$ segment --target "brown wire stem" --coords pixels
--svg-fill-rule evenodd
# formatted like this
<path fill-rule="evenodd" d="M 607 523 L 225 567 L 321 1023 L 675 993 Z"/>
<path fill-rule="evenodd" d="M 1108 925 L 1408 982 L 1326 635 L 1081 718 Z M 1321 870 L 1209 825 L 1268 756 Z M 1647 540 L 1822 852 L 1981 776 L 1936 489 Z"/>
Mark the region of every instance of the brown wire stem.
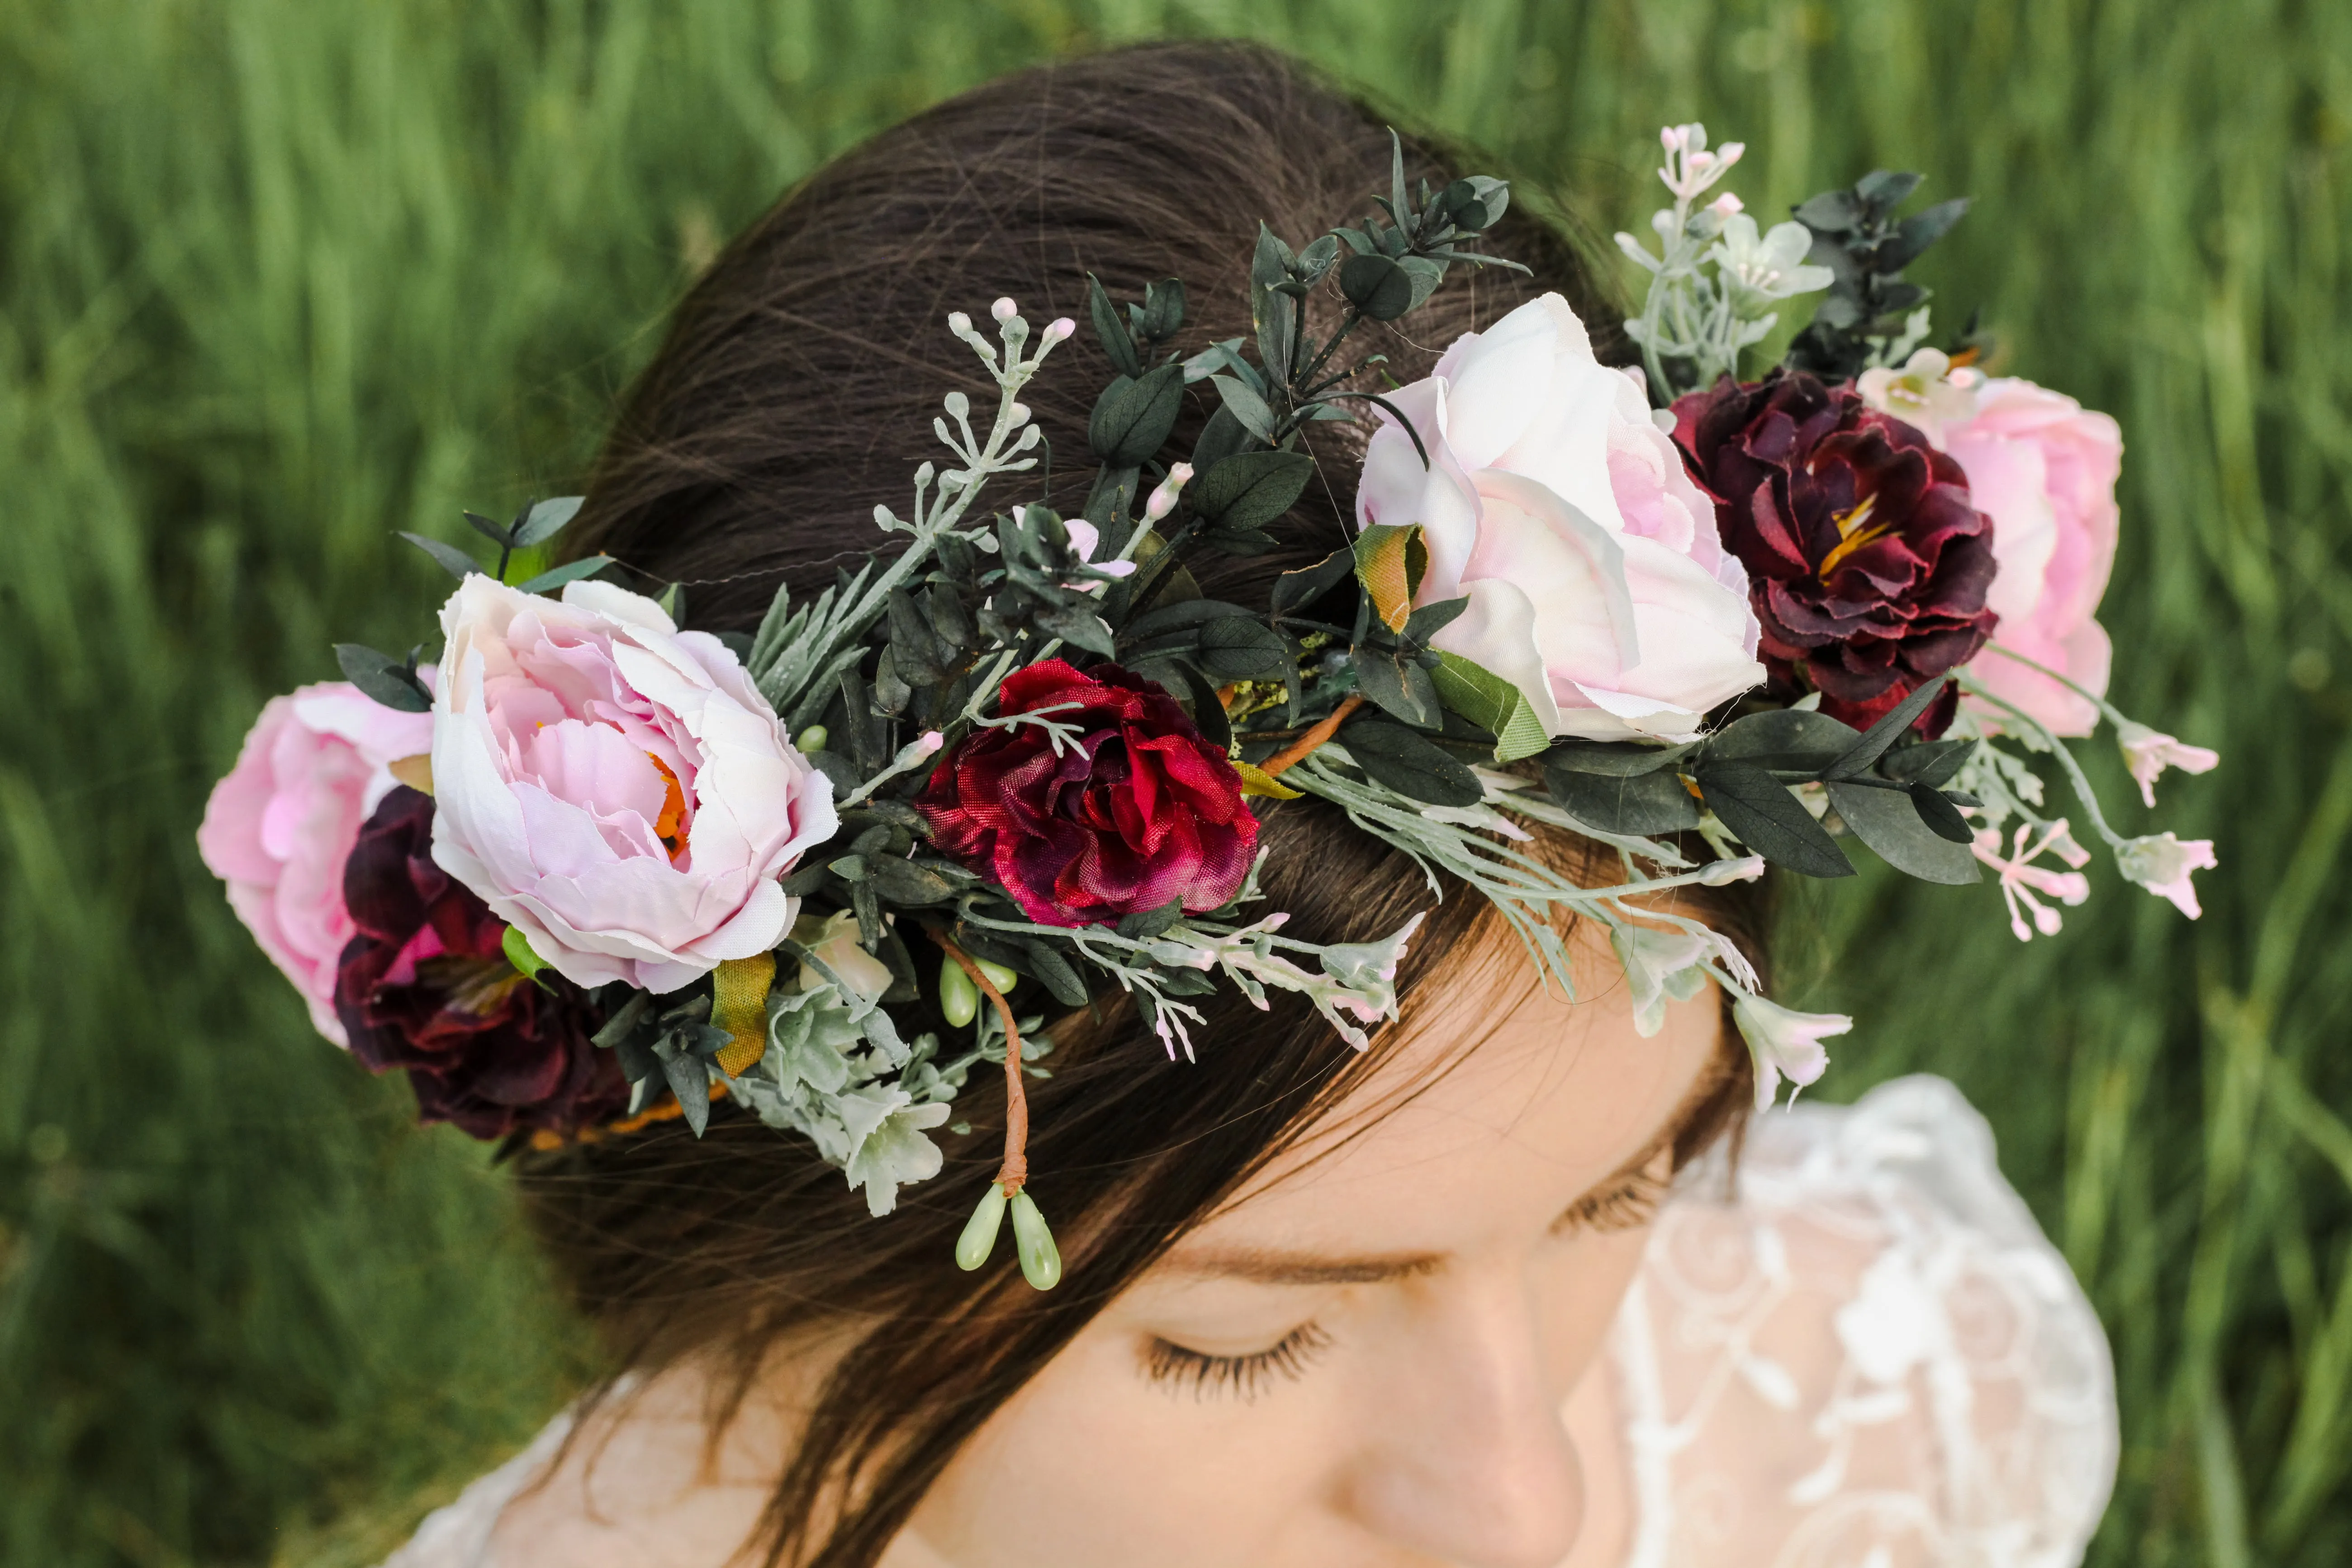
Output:
<path fill-rule="evenodd" d="M 929 931 L 932 939 L 966 973 L 977 988 L 992 1004 L 1006 1035 L 1005 1068 L 1007 1100 L 1003 1158 L 995 1180 L 1008 1199 L 1018 1194 L 1025 1185 L 1028 1171 L 1025 1154 L 1028 1118 L 1020 1037 L 1013 1016 L 1003 995 L 971 959 L 943 932 L 935 929 Z"/>
<path fill-rule="evenodd" d="M 1302 760 L 1330 740 L 1341 725 L 1365 700 L 1360 694 L 1350 694 L 1328 716 L 1307 731 L 1289 745 L 1259 765 L 1259 772 L 1269 776 L 1277 775 Z"/>

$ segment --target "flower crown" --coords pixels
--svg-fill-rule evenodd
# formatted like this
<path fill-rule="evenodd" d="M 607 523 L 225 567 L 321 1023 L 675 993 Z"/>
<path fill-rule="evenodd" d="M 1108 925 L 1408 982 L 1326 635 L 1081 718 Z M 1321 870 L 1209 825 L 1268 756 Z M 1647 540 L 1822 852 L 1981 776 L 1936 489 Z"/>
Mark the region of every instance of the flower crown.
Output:
<path fill-rule="evenodd" d="M 1355 1047 L 1396 1011 L 1395 970 L 1418 920 L 1356 944 L 1301 942 L 1260 904 L 1257 798 L 1318 797 L 1367 833 L 1489 899 L 1548 976 L 1574 995 L 1561 910 L 1607 929 L 1645 1035 L 1708 980 L 1726 989 L 1755 1062 L 1759 1106 L 1818 1077 L 1847 1020 L 1769 1003 L 1737 947 L 1653 895 L 1757 878 L 1769 862 L 1814 878 L 1851 875 L 1850 841 L 1922 879 L 1963 884 L 1993 868 L 2021 941 L 2087 897 L 2086 854 L 2046 804 L 2035 757 L 2052 758 L 2125 875 L 2192 915 L 2210 844 L 2117 835 L 2063 741 L 2111 722 L 2145 795 L 2166 766 L 2202 772 L 2216 757 L 2126 720 L 2106 703 L 2107 638 L 2093 617 L 2116 543 L 2117 427 L 2053 392 L 1975 370 L 1976 345 L 1930 349 L 1926 291 L 1901 275 L 1966 204 L 1895 217 L 1919 176 L 1876 173 L 1764 232 L 1717 184 L 1741 155 L 1690 124 L 1665 130 L 1658 250 L 1616 237 L 1653 279 L 1632 335 L 1644 372 L 1603 366 L 1565 301 L 1549 293 L 1453 343 L 1426 379 L 1376 394 L 1341 351 L 1360 323 L 1405 319 L 1458 267 L 1517 266 L 1475 247 L 1510 200 L 1490 177 L 1408 191 L 1402 152 L 1377 215 L 1296 249 L 1261 226 L 1249 275 L 1254 333 L 1181 355 L 1185 289 L 1165 279 L 1123 309 L 1092 282 L 1090 327 L 1115 370 L 1086 433 L 1097 469 L 1082 516 L 982 496 L 1048 455 L 1020 395 L 1076 327 L 994 304 L 994 342 L 961 312 L 947 319 L 996 385 L 992 413 L 951 392 L 933 426 L 951 462 L 917 469 L 909 511 L 874 509 L 887 548 L 804 604 L 781 591 L 752 637 L 680 630 L 681 589 L 649 597 L 602 580 L 602 554 L 521 576 L 582 503 L 541 501 L 507 524 L 466 514 L 498 549 L 494 569 L 439 541 L 406 535 L 456 575 L 435 664 L 339 646 L 345 677 L 271 702 L 210 803 L 200 840 L 239 915 L 309 999 L 319 1028 L 375 1069 L 407 1068 L 425 1119 L 548 1147 L 681 1116 L 698 1136 L 719 1098 L 811 1142 L 882 1215 L 943 1164 L 933 1137 L 975 1068 L 1001 1068 L 1009 1097 L 1003 1160 L 956 1249 L 964 1268 L 982 1266 L 1009 1210 L 1024 1276 L 1048 1289 L 1062 1265 L 1027 1184 L 1025 1077 L 1046 1073 L 1043 1012 L 1121 992 L 1168 1050 L 1192 1054 L 1202 994 L 1297 992 Z M 1192 551 L 1258 555 L 1314 476 L 1306 430 L 1373 411 L 1352 536 L 1316 565 L 1271 576 L 1263 605 L 1207 599 L 1182 563 Z M 1614 848 L 1622 879 L 1583 887 L 1524 849 L 1533 823 Z M 1791 298 L 1827 292 L 1781 365 L 1743 383 L 1739 366 Z M 1164 451 L 1190 387 L 1216 405 L 1186 461 Z M 1338 324 L 1318 339 L 1306 302 L 1337 292 Z"/>

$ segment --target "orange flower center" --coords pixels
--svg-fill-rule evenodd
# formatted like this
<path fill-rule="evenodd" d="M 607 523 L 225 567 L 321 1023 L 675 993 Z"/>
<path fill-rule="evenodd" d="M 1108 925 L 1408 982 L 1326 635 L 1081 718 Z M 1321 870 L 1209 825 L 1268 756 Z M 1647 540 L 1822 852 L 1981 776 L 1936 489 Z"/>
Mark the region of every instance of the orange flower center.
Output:
<path fill-rule="evenodd" d="M 1850 556 L 1892 531 L 1893 524 L 1868 525 L 1876 500 L 1874 494 L 1833 520 L 1840 534 L 1840 541 L 1823 559 L 1817 570 L 1817 578 L 1826 583 L 1832 573 Z"/>
<path fill-rule="evenodd" d="M 673 771 L 658 757 L 647 752 L 648 758 L 666 782 L 666 799 L 655 825 L 655 832 L 674 861 L 686 847 L 679 836 L 683 825 L 685 804 L 682 789 Z"/>

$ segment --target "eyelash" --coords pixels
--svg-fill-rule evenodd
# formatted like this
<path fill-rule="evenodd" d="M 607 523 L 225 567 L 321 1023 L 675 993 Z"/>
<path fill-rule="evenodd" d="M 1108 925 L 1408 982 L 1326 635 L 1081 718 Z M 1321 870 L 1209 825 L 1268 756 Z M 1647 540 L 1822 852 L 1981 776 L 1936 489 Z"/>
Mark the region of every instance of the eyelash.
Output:
<path fill-rule="evenodd" d="M 1150 1381 L 1174 1388 L 1189 1385 L 1196 1397 L 1235 1395 L 1247 1404 L 1266 1391 L 1271 1379 L 1276 1376 L 1294 1382 L 1303 1377 L 1313 1359 L 1330 1345 L 1329 1334 L 1311 1321 L 1297 1328 L 1267 1350 L 1239 1356 L 1219 1356 L 1195 1351 L 1158 1338 L 1152 1341 L 1147 1352 L 1145 1370 Z"/>
<path fill-rule="evenodd" d="M 1639 1172 L 1606 1190 L 1589 1194 L 1563 1215 L 1560 1228 L 1608 1232 L 1638 1229 L 1651 1223 L 1668 1190 L 1669 1183 L 1645 1172 Z"/>

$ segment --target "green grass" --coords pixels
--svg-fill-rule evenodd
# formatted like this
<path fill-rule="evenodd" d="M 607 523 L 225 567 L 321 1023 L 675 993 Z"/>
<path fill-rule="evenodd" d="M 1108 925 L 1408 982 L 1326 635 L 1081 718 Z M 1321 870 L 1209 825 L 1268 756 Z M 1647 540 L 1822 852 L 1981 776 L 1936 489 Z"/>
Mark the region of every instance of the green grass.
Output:
<path fill-rule="evenodd" d="M 1809 897 L 1793 924 L 1808 996 L 1862 1015 L 1828 1092 L 1922 1067 L 1955 1077 L 1995 1121 L 2007 1167 L 2097 1299 L 2116 1344 L 2127 1453 L 2097 1563 L 2334 1564 L 2352 1557 L 2352 958 L 2340 880 L 2352 811 L 2352 8 L 2315 0 L 0 0 L 0 1560 L 62 1568 L 371 1561 L 423 1505 L 523 1436 L 561 1400 L 584 1357 L 478 1150 L 405 1123 L 404 1089 L 367 1079 L 321 1043 L 229 916 L 191 840 L 204 795 L 265 696 L 331 673 L 330 636 L 402 643 L 437 594 L 432 568 L 389 541 L 571 481 L 694 260 L 823 157 L 907 111 L 1013 64 L 1159 31 L 1255 33 L 1320 58 L 1414 121 L 1468 134 L 1608 230 L 1645 217 L 1654 126 L 1693 117 L 1755 149 L 1736 184 L 1760 213 L 1879 165 L 1916 167 L 1980 206 L 1921 271 L 1949 310 L 1979 301 L 2019 370 L 2117 414 L 2126 432 L 2126 543 L 2108 608 L 2125 708 L 2225 752 L 2221 773 L 2168 784 L 2166 826 L 2221 840 L 2199 926 L 2105 873 L 2061 940 L 2016 946 L 1989 888 L 1954 897 L 1868 879 Z"/>

